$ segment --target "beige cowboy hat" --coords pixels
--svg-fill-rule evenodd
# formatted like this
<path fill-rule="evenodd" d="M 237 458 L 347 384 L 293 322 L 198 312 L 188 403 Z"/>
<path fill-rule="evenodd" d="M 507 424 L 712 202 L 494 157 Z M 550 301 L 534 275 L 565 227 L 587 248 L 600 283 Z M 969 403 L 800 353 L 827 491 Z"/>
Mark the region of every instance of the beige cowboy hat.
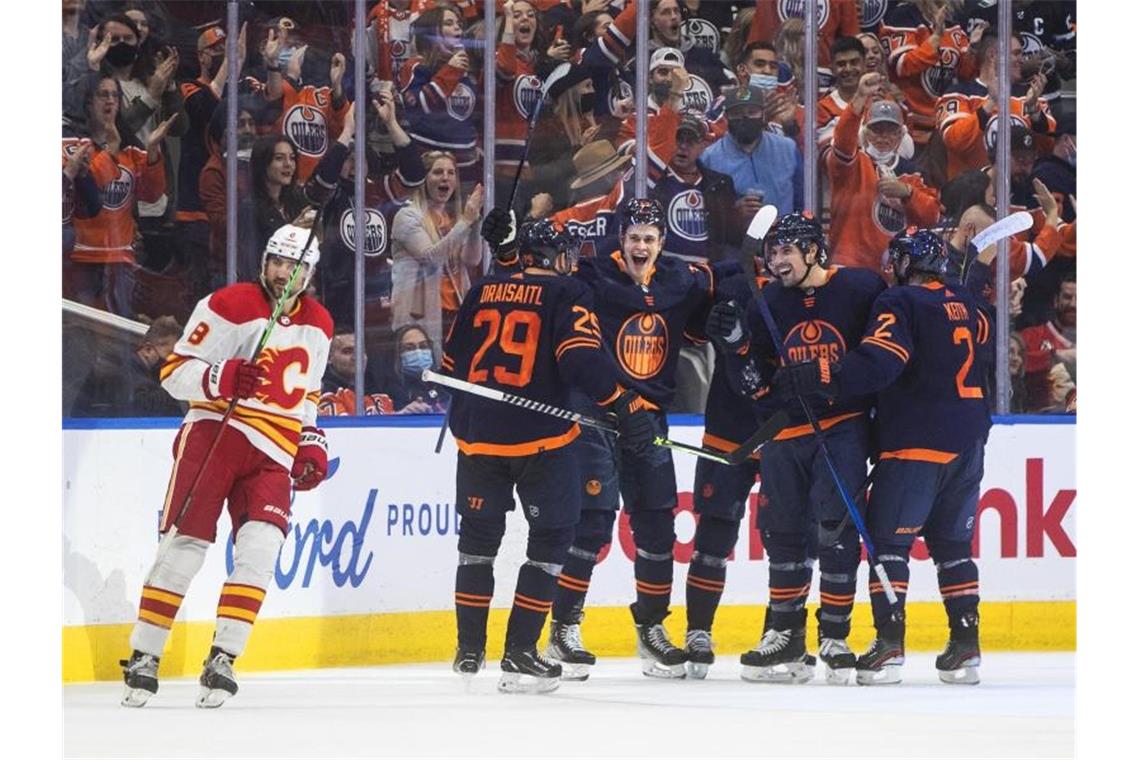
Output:
<path fill-rule="evenodd" d="M 618 154 L 610 142 L 603 139 L 586 144 L 575 153 L 572 160 L 576 173 L 574 180 L 570 183 L 570 189 L 576 190 L 589 184 L 602 177 L 610 172 L 623 166 L 633 158 L 628 154 Z"/>

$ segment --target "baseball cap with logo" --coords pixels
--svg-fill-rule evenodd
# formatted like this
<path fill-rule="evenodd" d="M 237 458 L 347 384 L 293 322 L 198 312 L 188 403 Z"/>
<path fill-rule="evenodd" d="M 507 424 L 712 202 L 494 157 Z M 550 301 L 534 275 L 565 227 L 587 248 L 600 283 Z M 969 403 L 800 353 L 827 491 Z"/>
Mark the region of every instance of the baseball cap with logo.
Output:
<path fill-rule="evenodd" d="M 197 42 L 197 50 L 201 51 L 213 46 L 224 41 L 226 37 L 225 32 L 221 27 L 215 26 L 208 28 L 199 35 Z"/>
<path fill-rule="evenodd" d="M 889 100 L 879 100 L 872 104 L 868 118 L 866 122 L 868 126 L 877 123 L 886 122 L 893 123 L 899 126 L 903 126 L 904 122 L 901 109 L 899 105 L 893 101 Z"/>
<path fill-rule="evenodd" d="M 683 131 L 689 133 L 700 140 L 706 139 L 708 133 L 705 121 L 695 114 L 689 113 L 685 113 L 681 118 L 676 131 L 678 138 Z"/>
<path fill-rule="evenodd" d="M 741 87 L 734 87 L 725 91 L 725 95 L 724 108 L 726 112 L 738 107 L 753 105 L 764 106 L 766 99 L 766 91 L 762 88 L 756 85 L 750 85 Z"/>
<path fill-rule="evenodd" d="M 649 67 L 650 71 L 662 66 L 669 67 L 683 67 L 685 64 L 685 59 L 680 50 L 672 47 L 660 47 L 654 51 L 650 59 Z"/>

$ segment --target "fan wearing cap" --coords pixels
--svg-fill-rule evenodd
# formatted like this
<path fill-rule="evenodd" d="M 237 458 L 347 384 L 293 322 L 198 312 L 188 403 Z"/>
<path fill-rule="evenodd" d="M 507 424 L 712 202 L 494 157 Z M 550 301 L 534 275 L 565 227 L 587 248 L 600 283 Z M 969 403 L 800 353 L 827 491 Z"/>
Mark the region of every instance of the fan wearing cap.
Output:
<path fill-rule="evenodd" d="M 670 450 L 662 447 L 617 452 L 613 441 L 584 430 L 579 448 L 583 510 L 570 553 L 563 568 L 553 608 L 553 629 L 573 634 L 568 640 L 577 642 L 572 661 L 594 660 L 582 647 L 577 632 L 593 569 L 602 548 L 612 541 L 614 517 L 620 501 L 630 517 L 637 554 L 634 571 L 637 602 L 630 606 L 638 636 L 643 674 L 668 678 L 684 677 L 686 653 L 670 642 L 662 622 L 668 614 L 673 577 L 673 509 L 677 503 L 675 474 Z M 619 209 L 620 248 L 605 256 L 580 260 L 577 277 L 592 288 L 602 345 L 618 367 L 620 385 L 635 390 L 645 400 L 660 435 L 667 435 L 666 411 L 673 399 L 679 351 L 688 336 L 699 340 L 704 313 L 711 301 L 715 281 L 708 267 L 661 255 L 667 234 L 664 207 L 647 197 L 627 200 Z M 567 661 L 568 650 L 561 643 L 547 650 L 547 654 Z"/>
<path fill-rule="evenodd" d="M 994 30 L 987 30 L 976 46 L 980 70 L 977 78 L 951 86 L 938 101 L 937 126 L 946 149 L 946 177 L 951 180 L 968 170 L 984 167 L 988 152 L 996 143 L 999 109 L 995 96 L 998 91 L 999 38 Z M 1056 123 L 1045 100 L 1041 96 L 1046 84 L 1046 77 L 1039 72 L 1026 82 L 1022 82 L 1021 67 L 1022 42 L 1015 34 L 1010 40 L 1009 69 L 1011 84 L 1009 110 L 1011 119 L 1032 133 L 1038 156 L 1045 157 L 1052 149 Z"/>
<path fill-rule="evenodd" d="M 1071 223 L 1077 217 L 1074 202 L 1077 192 L 1076 156 L 1077 152 L 1077 121 L 1075 113 L 1066 112 L 1058 118 L 1053 149 L 1051 154 L 1039 159 L 1033 169 L 1034 178 L 1041 180 L 1051 192 L 1063 199 L 1061 219 Z"/>
<path fill-rule="evenodd" d="M 992 352 L 992 312 L 973 298 L 970 287 L 946 287 L 950 261 L 942 238 L 932 230 L 910 227 L 892 239 L 888 248 L 897 286 L 884 290 L 875 300 L 863 336 L 850 342 L 851 349 L 836 360 L 822 355 L 777 371 L 772 384 L 777 395 L 836 399 L 838 405 L 846 398 L 876 394 L 876 422 L 880 452 L 866 517 L 867 531 L 901 604 L 905 604 L 909 575 L 908 559 L 916 535 L 922 534 L 935 566 L 949 629 L 949 642 L 935 663 L 941 682 L 953 684 L 977 684 L 980 660 L 978 568 L 971 556 L 986 444 L 991 421 L 985 392 L 987 355 Z M 905 655 L 905 616 L 894 611 L 873 574 L 868 585 L 877 637 L 855 664 L 857 682 L 864 685 L 899 683 Z"/>
<path fill-rule="evenodd" d="M 326 309 L 304 293 L 321 255 L 311 230 L 288 224 L 273 233 L 263 253 L 260 280 L 225 286 L 199 301 L 159 375 L 164 389 L 190 405 L 174 445 L 175 459 L 160 525 L 161 532 L 177 531 L 162 544 L 144 582 L 137 621 L 129 639 L 134 653 L 124 663 L 124 706 L 141 707 L 158 689 L 157 666 L 183 598 L 216 536 L 218 520 L 225 504 L 233 527 L 233 566 L 220 594 L 215 631 L 200 682 L 199 707 L 218 707 L 238 690 L 232 662 L 243 653 L 271 580 L 290 519 L 292 492 L 311 490 L 323 482 L 328 466 L 325 434 L 316 427 L 317 406 L 334 326 Z"/>
<path fill-rule="evenodd" d="M 899 154 L 907 130 L 900 106 L 892 100 L 881 98 L 881 75 L 872 71 L 861 77 L 857 93 L 839 117 L 833 137 L 832 148 L 826 160 L 832 195 L 832 220 L 829 238 L 836 263 L 882 271 L 884 253 L 891 238 L 909 225 L 931 225 L 938 221 L 940 210 L 938 192 L 925 184 L 916 166 Z"/>
<path fill-rule="evenodd" d="M 616 214 L 625 194 L 625 180 L 631 174 L 630 163 L 633 157 L 628 153 L 618 153 L 608 140 L 596 140 L 582 147 L 572 156 L 575 174 L 568 187 L 581 199 L 569 208 L 558 211 L 549 216 L 554 222 L 565 225 L 568 230 L 582 238 L 582 258 L 591 258 L 601 251 L 609 248 L 618 235 Z M 531 202 L 541 204 L 549 199 L 549 195 L 540 193 Z"/>
<path fill-rule="evenodd" d="M 742 219 L 746 225 L 764 203 L 775 205 L 782 215 L 802 207 L 802 154 L 793 139 L 766 130 L 767 91 L 755 84 L 731 89 L 725 97 L 724 109 L 729 131 L 705 150 L 700 159 L 700 166 L 729 175 L 732 179 Z"/>

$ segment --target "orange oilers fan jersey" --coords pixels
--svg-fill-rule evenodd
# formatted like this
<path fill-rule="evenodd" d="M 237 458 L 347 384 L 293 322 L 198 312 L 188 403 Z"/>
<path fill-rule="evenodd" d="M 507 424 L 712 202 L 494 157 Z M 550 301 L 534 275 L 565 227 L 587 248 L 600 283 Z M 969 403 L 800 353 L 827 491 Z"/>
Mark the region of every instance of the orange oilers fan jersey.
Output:
<path fill-rule="evenodd" d="M 239 401 L 229 423 L 247 438 L 249 443 L 288 470 L 293 465 L 302 426 L 315 426 L 322 378 L 325 372 L 333 326 L 329 312 L 313 298 L 303 296 L 289 313 L 281 315 L 257 361 L 266 372 L 254 396 Z M 205 376 L 211 365 L 222 360 L 251 357 L 275 307 L 259 284 L 246 282 L 224 287 L 198 302 L 177 345 L 160 370 L 161 384 L 173 397 L 191 404 L 183 424 L 205 419 L 222 420 L 230 400 L 210 397 Z"/>
<path fill-rule="evenodd" d="M 915 5 L 903 4 L 892 9 L 882 23 L 879 32 L 880 39 L 888 51 L 887 67 L 891 78 L 902 91 L 909 109 L 908 125 L 915 143 L 921 145 L 926 143 L 935 127 L 938 99 L 956 83 L 976 76 L 978 69 L 974 55 L 970 51 L 969 37 L 960 25 L 948 23 L 942 36 L 940 46 L 936 49 L 933 44 L 930 24 Z"/>
<path fill-rule="evenodd" d="M 155 202 L 166 192 L 165 173 L 162 160 L 149 166 L 146 149 L 127 144 L 114 154 L 96 147 L 92 154 L 91 170 L 102 195 L 102 208 L 98 214 L 89 218 L 75 217 L 73 221 L 76 237 L 72 261 L 92 264 L 135 263 L 133 244 L 136 230 L 135 209 L 137 201 Z M 65 138 L 62 143 L 64 162 L 79 146 L 79 138 Z"/>
<path fill-rule="evenodd" d="M 937 223 L 941 209 L 937 191 L 924 184 L 919 173 L 907 161 L 899 160 L 892 170 L 896 177 L 911 188 L 912 193 L 908 199 L 889 200 L 879 195 L 878 182 L 883 173 L 867 153 L 858 147 L 859 116 L 850 108 L 846 108 L 837 123 L 831 148 L 826 159 L 832 195 L 832 218 L 829 237 L 832 260 L 838 264 L 863 267 L 882 273 L 883 256 L 892 237 L 910 225 L 929 226 Z"/>
<path fill-rule="evenodd" d="M 307 180 L 330 145 L 330 141 L 339 136 L 349 104 L 345 100 L 339 108 L 334 107 L 331 87 L 316 88 L 310 85 L 299 87 L 287 77 L 282 77 L 282 112 L 278 122 L 278 130 L 288 137 L 297 150 L 296 182 L 301 185 Z"/>
<path fill-rule="evenodd" d="M 528 116 L 532 112 L 541 94 L 542 80 L 535 75 L 533 64 L 512 44 L 500 44 L 496 51 L 497 76 L 496 87 L 496 142 L 495 162 L 498 175 L 512 178 L 521 157 L 527 131 Z M 529 176 L 528 163 L 523 163 L 523 179 Z"/>

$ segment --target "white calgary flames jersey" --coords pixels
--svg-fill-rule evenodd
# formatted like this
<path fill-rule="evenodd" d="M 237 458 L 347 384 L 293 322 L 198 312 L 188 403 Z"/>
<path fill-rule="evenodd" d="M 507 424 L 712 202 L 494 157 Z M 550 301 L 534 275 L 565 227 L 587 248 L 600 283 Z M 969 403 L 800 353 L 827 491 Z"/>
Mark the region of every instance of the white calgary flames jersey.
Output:
<path fill-rule="evenodd" d="M 252 445 L 289 470 L 292 466 L 302 426 L 315 426 L 322 377 L 325 372 L 334 323 L 326 309 L 312 297 L 301 297 L 290 313 L 280 316 L 256 362 L 266 370 L 254 396 L 239 401 L 228 423 L 245 435 Z M 230 400 L 209 395 L 206 378 L 209 367 L 220 360 L 251 357 L 275 306 L 258 283 L 238 283 L 218 290 L 198 302 L 183 334 L 159 373 L 163 387 L 174 397 L 191 404 L 183 423 L 207 419 L 222 420 Z"/>

